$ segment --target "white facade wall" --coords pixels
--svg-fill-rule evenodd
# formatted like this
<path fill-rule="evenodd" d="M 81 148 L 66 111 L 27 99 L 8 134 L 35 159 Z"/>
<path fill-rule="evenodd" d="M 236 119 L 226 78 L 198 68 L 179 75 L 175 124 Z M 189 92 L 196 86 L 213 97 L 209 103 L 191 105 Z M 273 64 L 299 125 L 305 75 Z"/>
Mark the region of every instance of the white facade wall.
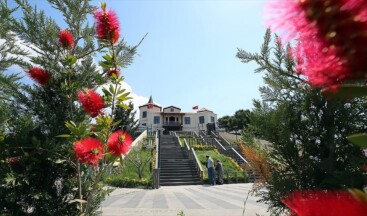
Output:
<path fill-rule="evenodd" d="M 162 110 L 162 108 L 158 106 L 154 106 L 150 109 L 145 105 L 140 107 L 139 106 L 140 111 L 139 124 L 142 127 L 146 127 L 150 130 L 154 131 L 158 129 L 163 127 L 163 124 L 171 123 L 176 124 L 176 123 L 182 125 L 182 131 L 194 131 L 198 132 L 201 130 L 206 130 L 206 125 L 209 123 L 217 123 L 217 114 L 211 111 L 205 109 L 195 112 L 182 113 L 179 108 L 173 106 L 167 107 Z M 199 120 L 200 118 L 205 121 L 201 124 Z M 172 115 L 169 114 L 172 113 Z M 156 119 L 156 121 L 153 120 Z"/>
<path fill-rule="evenodd" d="M 199 129 L 198 124 L 198 117 L 197 113 L 185 113 L 184 117 L 183 115 L 184 120 L 183 125 L 183 131 L 194 131 L 198 132 Z M 190 124 L 185 124 L 185 117 L 188 117 L 190 120 Z"/>
<path fill-rule="evenodd" d="M 145 126 L 149 128 L 150 129 L 155 130 L 162 127 L 162 118 L 160 112 L 161 114 L 161 108 L 159 107 L 154 106 L 153 108 L 149 109 L 148 110 L 147 106 L 143 106 L 139 108 L 140 110 L 139 125 L 143 127 Z M 155 116 L 159 116 L 159 124 L 154 124 L 154 118 Z"/>

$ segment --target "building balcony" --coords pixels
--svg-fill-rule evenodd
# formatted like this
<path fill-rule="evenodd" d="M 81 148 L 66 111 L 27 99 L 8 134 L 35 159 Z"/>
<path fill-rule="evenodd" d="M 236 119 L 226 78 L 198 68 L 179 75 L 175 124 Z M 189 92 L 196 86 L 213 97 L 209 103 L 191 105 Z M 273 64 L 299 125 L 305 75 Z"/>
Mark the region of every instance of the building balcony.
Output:
<path fill-rule="evenodd" d="M 182 126 L 182 123 L 181 122 L 177 122 L 171 121 L 169 122 L 163 122 L 163 126 Z"/>

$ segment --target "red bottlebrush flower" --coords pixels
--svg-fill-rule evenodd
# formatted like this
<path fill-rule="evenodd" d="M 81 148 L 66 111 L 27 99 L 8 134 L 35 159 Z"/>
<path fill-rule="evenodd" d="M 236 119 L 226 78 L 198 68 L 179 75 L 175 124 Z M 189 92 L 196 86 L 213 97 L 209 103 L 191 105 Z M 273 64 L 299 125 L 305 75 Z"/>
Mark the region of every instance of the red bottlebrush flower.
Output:
<path fill-rule="evenodd" d="M 296 49 L 296 55 L 300 61 L 297 70 L 304 75 L 308 76 L 310 83 L 318 87 L 327 87 L 340 84 L 347 80 L 351 80 L 364 78 L 367 73 L 367 50 L 363 48 L 367 46 L 367 5 L 365 0 L 335 0 L 331 1 L 319 0 L 297 0 L 293 1 L 275 1 L 268 5 L 268 23 L 274 30 L 281 29 L 287 40 L 294 38 L 298 39 L 299 43 Z"/>
<path fill-rule="evenodd" d="M 367 216 L 367 202 L 363 199 L 359 197 L 355 196 L 351 193 L 347 191 L 296 191 L 285 197 L 280 200 L 297 215 L 302 216 L 346 216 L 344 215 L 353 216 Z"/>
<path fill-rule="evenodd" d="M 80 162 L 89 164 L 96 165 L 103 155 L 103 146 L 101 142 L 97 139 L 88 137 L 74 143 L 74 145 L 73 149 L 76 156 Z"/>
<path fill-rule="evenodd" d="M 107 11 L 104 7 L 102 10 L 96 10 L 94 14 L 94 17 L 96 21 L 96 29 L 97 37 L 100 39 L 105 39 L 109 40 L 112 44 L 117 42 L 119 38 L 120 34 L 119 35 L 120 28 L 118 18 L 115 12 L 111 10 Z"/>
<path fill-rule="evenodd" d="M 94 118 L 95 117 L 99 114 L 103 114 L 102 110 L 104 107 L 105 106 L 104 101 L 100 95 L 94 91 L 89 89 L 90 90 L 80 90 L 77 92 L 77 96 L 79 100 L 79 101 L 84 109 L 90 116 Z"/>
<path fill-rule="evenodd" d="M 46 84 L 51 78 L 51 76 L 46 72 L 42 69 L 38 67 L 35 67 L 31 69 L 26 73 L 30 76 L 30 78 L 33 80 L 38 83 L 42 85 Z"/>
<path fill-rule="evenodd" d="M 127 153 L 131 146 L 132 140 L 132 139 L 131 135 L 126 132 L 122 130 L 118 130 L 118 131 L 113 132 L 109 138 L 107 143 L 109 151 L 114 155 L 117 156 L 121 156 L 119 155 L 123 154 Z"/>
<path fill-rule="evenodd" d="M 73 47 L 74 43 L 73 35 L 67 30 L 61 30 L 59 34 L 59 41 L 62 47 L 66 48 Z"/>
<path fill-rule="evenodd" d="M 111 76 L 114 74 L 117 76 L 115 77 L 119 77 L 121 73 L 120 69 L 111 68 L 105 71 L 105 73 L 108 74 L 106 75 L 110 77 Z"/>

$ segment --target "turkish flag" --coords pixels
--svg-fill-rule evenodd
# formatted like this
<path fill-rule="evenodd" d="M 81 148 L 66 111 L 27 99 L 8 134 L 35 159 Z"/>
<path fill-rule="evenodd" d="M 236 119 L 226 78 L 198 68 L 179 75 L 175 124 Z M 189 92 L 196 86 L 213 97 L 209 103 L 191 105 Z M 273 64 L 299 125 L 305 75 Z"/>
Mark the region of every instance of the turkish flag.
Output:
<path fill-rule="evenodd" d="M 192 108 L 193 109 L 198 109 L 198 105 L 197 105 Z"/>
<path fill-rule="evenodd" d="M 147 109 L 152 109 L 153 108 L 153 104 L 148 104 Z"/>

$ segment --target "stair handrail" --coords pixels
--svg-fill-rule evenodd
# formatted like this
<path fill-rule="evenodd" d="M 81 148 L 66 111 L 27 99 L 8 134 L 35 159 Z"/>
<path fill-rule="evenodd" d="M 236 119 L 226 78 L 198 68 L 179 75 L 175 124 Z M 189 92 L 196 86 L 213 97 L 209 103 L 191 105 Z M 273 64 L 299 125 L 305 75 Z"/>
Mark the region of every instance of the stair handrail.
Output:
<path fill-rule="evenodd" d="M 184 146 L 185 146 L 187 151 L 190 151 L 190 147 L 187 142 L 186 138 L 184 138 Z"/>
<path fill-rule="evenodd" d="M 204 131 L 201 131 L 200 133 L 201 137 L 202 135 L 206 135 Z"/>
<path fill-rule="evenodd" d="M 215 137 L 214 139 L 216 142 L 220 147 L 222 149 L 225 151 L 226 151 L 226 149 Z"/>
<path fill-rule="evenodd" d="M 194 149 L 195 148 L 191 148 L 191 152 L 194 158 L 194 161 L 199 175 L 201 180 L 202 183 L 203 181 L 204 176 L 204 172 L 203 170 L 200 162 L 198 158 Z"/>
<path fill-rule="evenodd" d="M 236 155 L 242 160 L 246 163 L 249 164 L 249 163 L 242 155 L 237 152 L 237 150 L 235 150 L 232 146 L 231 148 L 233 152 L 235 152 Z"/>
<path fill-rule="evenodd" d="M 218 134 L 220 140 L 226 144 L 226 145 L 230 146 L 230 144 L 222 135 Z"/>
<path fill-rule="evenodd" d="M 155 163 L 155 168 L 158 169 L 159 167 L 159 152 L 160 154 L 159 149 L 159 142 L 158 133 L 156 133 L 155 136 L 155 148 L 156 152 Z"/>
<path fill-rule="evenodd" d="M 213 132 L 215 131 L 211 131 L 211 135 L 215 136 L 214 137 L 214 138 L 218 138 L 218 136 Z"/>
<path fill-rule="evenodd" d="M 193 160 L 198 174 L 199 174 L 200 179 L 203 183 L 204 172 L 203 174 L 203 169 L 202 169 L 200 161 L 199 161 L 195 151 L 194 148 L 189 149 L 191 148 L 190 147 L 187 142 L 186 138 L 184 138 L 184 144 L 186 149 L 188 153 L 189 159 Z"/>
<path fill-rule="evenodd" d="M 208 145 L 208 144 L 205 139 L 204 139 L 202 135 L 199 135 L 199 140 L 201 140 L 203 144 Z"/>
<path fill-rule="evenodd" d="M 173 137 L 177 139 L 178 144 L 182 147 L 180 139 L 177 135 L 176 137 Z"/>
<path fill-rule="evenodd" d="M 159 142 L 158 133 L 156 133 L 155 136 L 155 147 L 156 153 L 155 162 L 155 166 L 153 170 L 153 187 L 154 189 L 158 189 L 160 185 L 160 172 L 159 155 L 160 154 L 159 147 Z"/>
<path fill-rule="evenodd" d="M 193 133 L 194 135 L 192 136 L 199 138 L 199 136 L 195 130 Z"/>

